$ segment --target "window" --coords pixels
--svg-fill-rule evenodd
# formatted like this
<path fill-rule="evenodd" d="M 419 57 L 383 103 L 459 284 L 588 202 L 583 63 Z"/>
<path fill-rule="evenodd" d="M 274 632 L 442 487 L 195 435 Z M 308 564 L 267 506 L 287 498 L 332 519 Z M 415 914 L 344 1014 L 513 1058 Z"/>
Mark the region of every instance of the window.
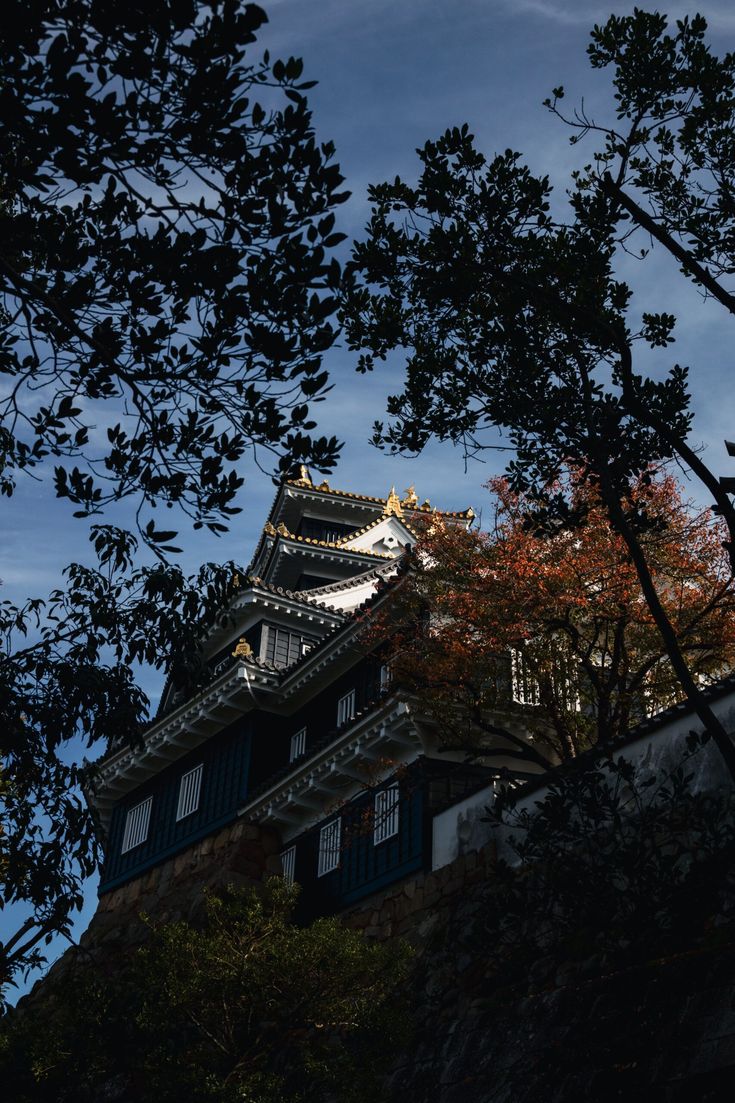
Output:
<path fill-rule="evenodd" d="M 374 809 L 374 823 L 373 838 L 374 844 L 378 844 L 398 834 L 399 798 L 399 784 L 393 784 L 375 794 Z"/>
<path fill-rule="evenodd" d="M 338 542 L 344 539 L 356 529 L 352 526 L 331 520 L 326 520 L 305 516 L 302 520 L 297 533 L 303 538 L 331 542 Z"/>
<path fill-rule="evenodd" d="M 581 707 L 579 692 L 578 666 L 563 641 L 554 641 L 548 656 L 550 662 L 548 668 L 551 688 L 561 707 L 578 712 Z M 539 680 L 525 654 L 517 649 L 511 649 L 511 671 L 512 699 L 517 703 L 525 705 L 540 705 L 540 693 Z"/>
<path fill-rule="evenodd" d="M 335 819 L 321 828 L 319 840 L 318 869 L 318 876 L 320 877 L 338 868 L 340 863 L 341 835 L 341 819 Z"/>
<path fill-rule="evenodd" d="M 178 821 L 189 815 L 198 809 L 199 805 L 203 765 L 202 763 L 182 776 L 180 784 L 176 820 Z"/>
<path fill-rule="evenodd" d="M 282 876 L 285 882 L 290 885 L 294 883 L 295 875 L 295 862 L 296 848 L 293 846 L 281 853 L 282 872 Z"/>
<path fill-rule="evenodd" d="M 264 625 L 260 658 L 278 667 L 285 667 L 294 663 L 309 651 L 313 645 L 313 640 L 271 625 Z"/>
<path fill-rule="evenodd" d="M 337 727 L 341 726 L 349 720 L 353 719 L 355 714 L 355 690 L 353 689 L 338 700 L 337 709 Z"/>
<path fill-rule="evenodd" d="M 527 705 L 535 705 L 539 703 L 538 682 L 533 674 L 525 657 L 521 651 L 514 648 L 510 651 L 511 659 L 511 676 L 512 698 L 514 702 Z"/>
<path fill-rule="evenodd" d="M 141 844 L 147 839 L 149 828 L 152 803 L 152 795 L 128 810 L 126 818 L 121 850 L 123 854 Z"/>
<path fill-rule="evenodd" d="M 380 666 L 379 679 L 380 690 L 385 691 L 389 688 L 391 681 L 391 671 L 389 663 L 385 663 Z"/>
<path fill-rule="evenodd" d="M 307 573 L 304 573 L 300 575 L 295 588 L 298 591 L 308 589 L 320 588 L 331 584 L 337 580 L 333 577 L 319 576 Z"/>
<path fill-rule="evenodd" d="M 304 727 L 291 736 L 290 751 L 290 757 L 289 761 L 292 762 L 304 754 L 306 746 L 306 727 Z"/>

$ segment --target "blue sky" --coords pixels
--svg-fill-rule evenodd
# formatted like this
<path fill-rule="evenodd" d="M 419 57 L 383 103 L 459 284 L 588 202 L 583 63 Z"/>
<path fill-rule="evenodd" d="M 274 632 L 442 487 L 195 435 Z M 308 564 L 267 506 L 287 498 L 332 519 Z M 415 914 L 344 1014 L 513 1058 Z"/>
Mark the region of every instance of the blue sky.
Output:
<path fill-rule="evenodd" d="M 411 180 L 416 170 L 415 148 L 450 126 L 467 122 L 486 155 L 510 147 L 522 152 L 535 173 L 548 173 L 562 191 L 580 154 L 568 146 L 568 132 L 540 106 L 553 86 L 563 82 L 570 106 L 584 98 L 588 111 L 601 120 L 611 118 L 608 76 L 589 70 L 585 50 L 591 24 L 633 7 L 576 0 L 317 0 L 261 0 L 271 19 L 259 42 L 274 55 L 304 57 L 306 78 L 320 81 L 309 95 L 321 139 L 332 138 L 352 197 L 340 212 L 341 227 L 350 237 L 359 236 L 368 216 L 366 185 L 400 174 Z M 337 347 L 328 358 L 335 390 L 317 411 L 321 430 L 342 437 L 347 444 L 331 485 L 376 494 L 415 483 L 419 495 L 444 508 L 483 507 L 482 482 L 503 468 L 503 453 L 492 452 L 466 469 L 460 452 L 434 445 L 417 459 L 383 457 L 368 444 L 372 422 L 382 415 L 386 393 L 399 389 L 399 361 L 369 378 L 355 375 L 353 355 Z M 640 308 L 672 311 L 679 319 L 673 360 L 691 364 L 695 419 L 694 439 L 707 447 L 707 460 L 722 473 L 729 473 L 721 439 L 735 436 L 731 398 L 729 327 L 721 309 L 701 300 L 666 257 L 655 257 L 644 265 L 628 262 L 624 275 L 638 288 Z M 69 507 L 51 500 L 48 486 L 27 481 L 12 502 L 4 502 L 0 560 L 3 596 L 17 599 L 44 592 L 58 581 L 63 564 L 86 555 L 85 527 L 71 518 Z M 244 509 L 225 538 L 182 532 L 184 565 L 193 570 L 203 560 L 233 558 L 247 563 L 273 496 L 273 485 L 265 475 L 249 467 L 240 503 Z M 735 7 L 730 0 L 708 0 L 692 8 L 678 2 L 664 8 L 671 16 L 698 10 L 710 21 L 710 40 L 720 53 L 735 48 Z M 78 929 L 83 929 L 95 904 L 92 890 Z M 667 366 L 673 354 L 651 358 L 651 369 Z M 147 677 L 146 688 L 155 697 L 159 679 Z"/>

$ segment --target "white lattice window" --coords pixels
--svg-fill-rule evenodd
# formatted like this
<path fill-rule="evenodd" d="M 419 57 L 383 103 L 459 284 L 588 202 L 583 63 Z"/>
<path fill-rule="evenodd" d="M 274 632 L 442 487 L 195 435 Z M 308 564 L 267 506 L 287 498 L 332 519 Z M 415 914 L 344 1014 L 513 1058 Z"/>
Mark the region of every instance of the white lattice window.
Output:
<path fill-rule="evenodd" d="M 552 672 L 552 682 L 555 693 L 563 708 L 575 711 L 581 711 L 581 702 L 579 692 L 579 681 L 578 666 L 565 648 L 560 648 L 555 657 L 555 663 Z"/>
<path fill-rule="evenodd" d="M 320 877 L 338 868 L 340 861 L 341 839 L 341 819 L 335 819 L 321 828 L 319 840 L 318 869 L 318 876 Z"/>
<path fill-rule="evenodd" d="M 305 753 L 306 745 L 306 727 L 304 727 L 292 735 L 290 745 L 290 757 L 289 761 L 292 762 Z"/>
<path fill-rule="evenodd" d="M 338 700 L 337 709 L 337 725 L 338 727 L 355 717 L 355 690 L 353 689 Z"/>
<path fill-rule="evenodd" d="M 374 844 L 378 844 L 398 834 L 399 818 L 399 787 L 396 783 L 376 793 L 374 801 L 374 821 L 373 838 Z"/>
<path fill-rule="evenodd" d="M 199 806 L 203 765 L 199 765 L 182 776 L 180 784 L 176 820 L 178 821 L 196 811 Z"/>
<path fill-rule="evenodd" d="M 579 682 L 577 665 L 562 642 L 554 642 L 550 666 L 550 685 L 556 699 L 563 708 L 576 711 L 580 711 Z M 526 705 L 538 705 L 540 701 L 540 692 L 539 681 L 526 656 L 520 650 L 511 649 L 511 665 L 512 697 L 515 702 Z"/>
<path fill-rule="evenodd" d="M 535 705 L 539 703 L 539 692 L 538 681 L 530 669 L 527 661 L 522 652 L 514 648 L 510 651 L 511 659 L 511 674 L 512 700 L 518 703 L 528 705 Z"/>
<path fill-rule="evenodd" d="M 128 810 L 126 818 L 121 850 L 123 854 L 146 841 L 149 829 L 152 804 L 152 795 Z"/>
<path fill-rule="evenodd" d="M 295 866 L 296 848 L 294 845 L 281 853 L 282 873 L 282 877 L 287 884 L 293 884 L 295 879 Z"/>
<path fill-rule="evenodd" d="M 264 625 L 260 658 L 278 667 L 286 667 L 296 662 L 312 648 L 314 640 L 272 625 Z"/>
<path fill-rule="evenodd" d="M 384 691 L 388 689 L 391 682 L 391 671 L 389 663 L 385 663 L 380 666 L 379 679 L 380 677 L 380 689 Z"/>

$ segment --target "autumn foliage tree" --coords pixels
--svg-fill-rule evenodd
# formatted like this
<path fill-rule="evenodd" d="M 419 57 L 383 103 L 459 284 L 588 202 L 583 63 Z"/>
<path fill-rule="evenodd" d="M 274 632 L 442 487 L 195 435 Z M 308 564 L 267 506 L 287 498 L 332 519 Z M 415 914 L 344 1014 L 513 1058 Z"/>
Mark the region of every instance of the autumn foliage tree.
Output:
<path fill-rule="evenodd" d="M 691 433 L 693 420 L 689 368 L 670 356 L 676 325 L 668 289 L 651 310 L 651 276 L 632 283 L 629 255 L 663 251 L 701 292 L 735 315 L 734 270 L 735 54 L 714 55 L 706 40 L 706 22 L 700 15 L 670 23 L 665 15 L 638 9 L 593 28 L 588 53 L 591 66 L 611 73 L 609 110 L 599 122 L 586 115 L 584 104 L 564 116 L 574 145 L 591 135 L 602 148 L 584 150 L 562 199 L 547 176 L 538 175 L 511 149 L 487 159 L 464 123 L 418 149 L 420 169 L 414 184 L 399 178 L 370 188 L 372 208 L 365 239 L 353 247 L 353 281 L 344 300 L 347 344 L 360 354 L 357 371 L 368 372 L 393 353 L 405 357 L 404 389 L 388 398 L 389 424 L 375 423 L 375 441 L 393 452 L 420 452 L 432 438 L 452 441 L 472 453 L 487 446 L 489 429 L 504 430 L 516 454 L 506 470 L 516 490 L 540 494 L 570 458 L 596 482 L 613 526 L 622 535 L 686 698 L 716 745 L 735 781 L 735 748 L 730 735 L 702 695 L 666 613 L 666 599 L 657 592 L 639 537 L 646 531 L 632 506 L 631 488 L 649 464 L 680 462 L 699 480 L 727 525 L 730 562 L 735 571 L 735 508 L 728 495 L 732 486 L 702 459 Z M 563 87 L 555 88 L 545 105 L 556 115 L 562 115 Z M 568 521 L 554 498 L 545 503 L 547 520 Z M 647 349 L 658 350 L 656 371 Z"/>
<path fill-rule="evenodd" d="M 625 733 L 633 722 L 678 700 L 682 693 L 623 539 L 611 526 L 601 499 L 589 482 L 568 469 L 556 489 L 585 520 L 576 528 L 562 528 L 552 537 L 529 528 L 529 503 L 499 477 L 488 484 L 494 496 L 494 523 L 489 531 L 468 531 L 435 523 L 422 535 L 415 550 L 413 568 L 375 631 L 389 631 L 393 677 L 417 692 L 436 723 L 446 748 L 493 746 L 494 760 L 516 760 L 521 773 L 574 757 L 592 744 L 608 742 Z M 646 474 L 634 486 L 635 508 L 647 521 L 641 539 L 663 601 L 693 673 L 704 681 L 718 676 L 735 661 L 735 600 L 721 525 L 708 511 L 694 511 L 671 476 Z"/>

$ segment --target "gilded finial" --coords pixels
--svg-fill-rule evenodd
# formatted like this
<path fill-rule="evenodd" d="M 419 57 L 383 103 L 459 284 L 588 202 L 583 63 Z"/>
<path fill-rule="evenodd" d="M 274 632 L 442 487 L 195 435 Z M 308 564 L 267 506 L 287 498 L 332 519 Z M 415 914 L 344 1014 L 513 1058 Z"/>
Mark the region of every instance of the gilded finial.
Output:
<path fill-rule="evenodd" d="M 384 508 L 384 516 L 394 515 L 399 516 L 403 515 L 402 507 L 394 486 L 392 486 Z"/>
<path fill-rule="evenodd" d="M 429 498 L 425 499 L 420 508 L 423 510 L 430 510 L 431 508 L 431 504 Z"/>
<path fill-rule="evenodd" d="M 299 477 L 300 481 L 305 482 L 311 484 L 312 481 L 308 467 L 303 464 L 299 466 Z"/>
<path fill-rule="evenodd" d="M 276 529 L 270 521 L 267 521 L 264 526 L 264 530 L 263 530 L 266 535 L 272 536 L 276 536 Z"/>
<path fill-rule="evenodd" d="M 282 521 L 277 527 L 277 533 L 283 536 L 289 537 L 291 534 Z"/>
<path fill-rule="evenodd" d="M 329 491 L 330 487 L 328 482 L 325 478 L 319 485 L 317 489 L 321 491 Z"/>
<path fill-rule="evenodd" d="M 244 637 L 240 637 L 231 656 L 240 659 L 248 659 L 253 658 L 253 652 L 251 646 Z"/>
<path fill-rule="evenodd" d="M 412 483 L 404 492 L 403 505 L 411 509 L 416 508 L 418 501 L 418 497 L 415 491 L 415 487 Z"/>

